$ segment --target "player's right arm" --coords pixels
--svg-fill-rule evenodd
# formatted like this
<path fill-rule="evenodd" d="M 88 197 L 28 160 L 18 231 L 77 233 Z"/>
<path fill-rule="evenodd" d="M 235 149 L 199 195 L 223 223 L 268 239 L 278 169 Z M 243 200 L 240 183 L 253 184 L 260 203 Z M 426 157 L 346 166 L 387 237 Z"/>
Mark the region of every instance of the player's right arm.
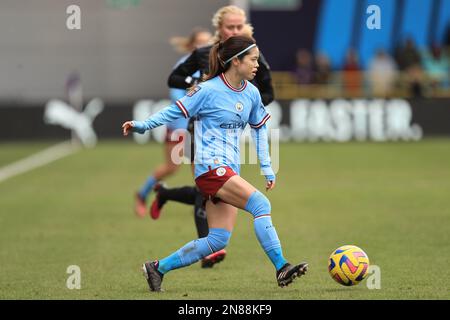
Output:
<path fill-rule="evenodd" d="M 182 63 L 177 66 L 171 73 L 168 79 L 168 86 L 171 88 L 187 89 L 188 88 L 195 84 L 196 79 L 191 76 L 200 69 L 200 66 L 198 56 L 198 51 L 194 50 L 190 56 Z"/>
<path fill-rule="evenodd" d="M 155 114 L 143 121 L 138 121 L 134 120 L 130 121 L 126 121 L 122 126 L 124 136 L 127 136 L 130 131 L 140 133 L 142 134 L 149 130 L 153 129 L 157 127 L 171 122 L 175 120 L 184 116 L 183 112 L 179 108 L 176 104 L 172 104 Z"/>
<path fill-rule="evenodd" d="M 202 86 L 200 85 L 192 89 L 182 98 L 178 100 L 173 104 L 165 108 L 143 121 L 131 120 L 133 121 L 127 121 L 122 125 L 123 135 L 127 136 L 130 132 L 145 133 L 146 131 L 171 122 L 182 117 L 189 118 L 196 115 L 204 104 L 208 93 L 205 87 L 202 91 Z"/>

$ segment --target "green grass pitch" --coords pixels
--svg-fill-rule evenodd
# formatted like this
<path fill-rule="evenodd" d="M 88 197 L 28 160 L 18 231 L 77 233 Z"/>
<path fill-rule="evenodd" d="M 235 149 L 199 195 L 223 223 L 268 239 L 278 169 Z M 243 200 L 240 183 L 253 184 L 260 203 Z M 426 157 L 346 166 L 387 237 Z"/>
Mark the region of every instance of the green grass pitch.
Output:
<path fill-rule="evenodd" d="M 196 237 L 191 207 L 173 203 L 166 205 L 159 221 L 137 218 L 132 211 L 133 194 L 163 157 L 160 145 L 152 144 L 141 146 L 125 140 L 101 142 L 95 149 L 81 151 L 45 166 L 0 183 L 0 299 L 304 299 L 450 299 L 450 139 L 432 139 L 411 143 L 353 143 L 281 144 L 279 170 L 276 189 L 268 194 L 273 210 L 272 215 L 286 256 L 293 264 L 304 260 L 310 263 L 309 273 L 286 288 L 277 288 L 273 267 L 260 248 L 253 231 L 252 219 L 248 213 L 240 211 L 225 260 L 212 269 L 202 270 L 198 264 L 166 274 L 163 284 L 165 293 L 150 293 L 139 268 L 144 260 L 164 257 Z M 333 281 L 327 271 L 328 256 L 335 248 L 347 244 L 359 245 L 368 255 L 371 263 L 381 268 L 381 289 L 368 290 L 365 281 L 354 287 L 341 286 Z M 0 167 L 52 144 L 46 143 L 2 143 L 0 147 Z M 78 265 L 81 270 L 81 290 L 69 290 L 66 286 L 69 265 Z M 257 166 L 245 165 L 241 174 L 262 191 L 265 181 L 258 174 Z M 177 175 L 167 180 L 170 186 L 193 184 L 189 167 L 184 165 Z"/>

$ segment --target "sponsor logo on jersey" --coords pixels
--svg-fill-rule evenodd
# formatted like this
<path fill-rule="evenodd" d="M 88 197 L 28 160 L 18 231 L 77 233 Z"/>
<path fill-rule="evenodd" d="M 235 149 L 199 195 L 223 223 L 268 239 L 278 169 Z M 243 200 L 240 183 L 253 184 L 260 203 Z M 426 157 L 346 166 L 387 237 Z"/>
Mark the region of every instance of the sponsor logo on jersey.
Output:
<path fill-rule="evenodd" d="M 240 129 L 238 128 L 244 129 L 246 125 L 246 122 L 242 121 L 237 121 L 233 122 L 227 123 L 222 123 L 220 126 L 220 128 L 225 129 Z"/>

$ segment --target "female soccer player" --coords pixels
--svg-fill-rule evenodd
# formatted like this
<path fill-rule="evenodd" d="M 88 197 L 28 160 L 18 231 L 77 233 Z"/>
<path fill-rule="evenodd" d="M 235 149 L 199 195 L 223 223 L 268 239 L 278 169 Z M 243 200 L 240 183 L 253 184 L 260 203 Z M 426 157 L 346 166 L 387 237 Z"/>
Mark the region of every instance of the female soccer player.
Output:
<path fill-rule="evenodd" d="M 150 177 L 149 176 L 140 190 L 135 194 L 135 211 L 138 216 L 142 217 L 146 215 L 147 211 L 146 200 L 149 194 L 157 182 L 175 173 L 178 169 L 179 165 L 174 163 L 171 159 L 172 152 L 178 143 L 182 143 L 183 136 L 179 141 L 172 141 L 171 138 L 172 132 L 178 129 L 187 129 L 188 119 L 178 119 L 167 124 L 167 128 L 165 148 L 165 162 L 157 167 Z M 187 52 L 191 53 L 195 49 L 209 44 L 213 35 L 208 30 L 201 28 L 195 28 L 188 38 L 180 37 L 175 37 L 171 39 L 171 42 L 177 50 L 186 54 L 177 63 L 175 67 L 184 62 L 189 55 L 185 53 Z M 173 103 L 184 96 L 186 92 L 186 89 L 170 88 L 170 96 Z M 160 216 L 154 213 L 158 211 L 153 210 L 151 213 L 152 218 L 156 219 Z M 195 77 L 199 77 L 200 73 L 195 71 L 191 74 Z"/>
<path fill-rule="evenodd" d="M 240 176 L 240 149 L 239 138 L 248 122 L 252 129 L 252 136 L 255 141 L 261 170 L 266 179 L 266 191 L 275 187 L 275 175 L 272 169 L 268 149 L 266 122 L 270 117 L 263 106 L 259 91 L 248 81 L 254 78 L 258 68 L 259 49 L 251 37 L 235 36 L 213 46 L 210 56 L 210 72 L 202 83 L 191 89 L 186 96 L 144 121 L 127 121 L 122 126 L 124 135 L 128 135 L 131 131 L 142 133 L 181 117 L 199 116 L 200 124 L 195 131 L 196 148 L 195 153 L 195 182 L 206 199 L 206 209 L 209 227 L 209 232 L 206 237 L 191 241 L 172 254 L 160 260 L 143 263 L 143 271 L 151 291 L 160 291 L 164 275 L 172 270 L 190 265 L 206 256 L 225 248 L 230 238 L 237 216 L 237 208 L 248 211 L 254 218 L 254 228 L 258 241 L 275 267 L 278 285 L 282 287 L 288 285 L 298 276 L 305 274 L 308 268 L 307 262 L 291 266 L 283 256 L 281 245 L 271 219 L 271 206 L 269 200 L 261 192 Z"/>
<path fill-rule="evenodd" d="M 201 238 L 207 236 L 208 232 L 204 202 L 201 194 L 196 186 L 186 186 L 178 188 L 167 189 L 162 185 L 158 184 L 155 188 L 156 196 L 151 206 L 150 212 L 152 217 L 159 217 L 162 209 L 167 201 L 177 201 L 182 203 L 194 205 L 194 219 L 198 235 Z M 212 23 L 215 28 L 214 42 L 220 41 L 224 41 L 232 36 L 241 35 L 252 37 L 253 33 L 253 28 L 250 24 L 246 23 L 246 14 L 242 9 L 236 6 L 231 5 L 220 8 L 214 15 L 212 19 Z M 169 86 L 179 88 L 188 88 L 195 84 L 199 79 L 190 75 L 195 71 L 199 69 L 202 75 L 208 72 L 209 68 L 209 54 L 212 46 L 205 46 L 194 51 L 185 61 L 172 71 L 168 81 Z M 266 105 L 273 101 L 274 97 L 269 66 L 260 52 L 258 60 L 259 66 L 255 76 L 251 82 L 258 88 L 261 95 L 263 104 Z M 226 249 L 217 252 L 202 259 L 202 268 L 208 268 L 213 267 L 215 263 L 222 261 L 226 255 Z M 193 118 L 191 118 L 189 124 L 189 130 L 193 135 Z"/>

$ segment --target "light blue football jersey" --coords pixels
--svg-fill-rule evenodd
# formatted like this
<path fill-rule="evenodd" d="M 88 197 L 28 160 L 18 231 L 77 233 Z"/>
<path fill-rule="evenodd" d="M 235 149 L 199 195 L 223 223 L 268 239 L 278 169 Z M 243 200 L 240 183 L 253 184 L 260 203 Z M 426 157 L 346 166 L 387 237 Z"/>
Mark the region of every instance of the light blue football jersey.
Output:
<path fill-rule="evenodd" d="M 259 91 L 254 85 L 247 81 L 243 81 L 240 89 L 232 88 L 223 74 L 206 82 L 202 83 L 193 89 L 184 97 L 175 103 L 186 117 L 197 116 L 198 120 L 195 126 L 195 177 L 219 166 L 230 166 L 238 175 L 240 172 L 240 137 L 248 122 L 254 129 L 263 126 L 270 117 L 262 103 Z"/>
<path fill-rule="evenodd" d="M 141 133 L 167 123 L 182 116 L 187 119 L 194 116 L 198 118 L 195 128 L 195 178 L 208 171 L 221 166 L 229 166 L 238 174 L 240 174 L 240 136 L 248 123 L 253 129 L 265 128 L 265 124 L 270 117 L 264 107 L 258 89 L 248 81 L 243 81 L 240 88 L 233 88 L 228 82 L 223 74 L 200 84 L 191 90 L 174 104 L 153 115 L 144 121 L 133 121 L 133 130 Z M 257 146 L 261 168 L 267 168 L 272 175 L 267 143 L 267 134 L 264 130 L 263 139 L 262 148 Z"/>

